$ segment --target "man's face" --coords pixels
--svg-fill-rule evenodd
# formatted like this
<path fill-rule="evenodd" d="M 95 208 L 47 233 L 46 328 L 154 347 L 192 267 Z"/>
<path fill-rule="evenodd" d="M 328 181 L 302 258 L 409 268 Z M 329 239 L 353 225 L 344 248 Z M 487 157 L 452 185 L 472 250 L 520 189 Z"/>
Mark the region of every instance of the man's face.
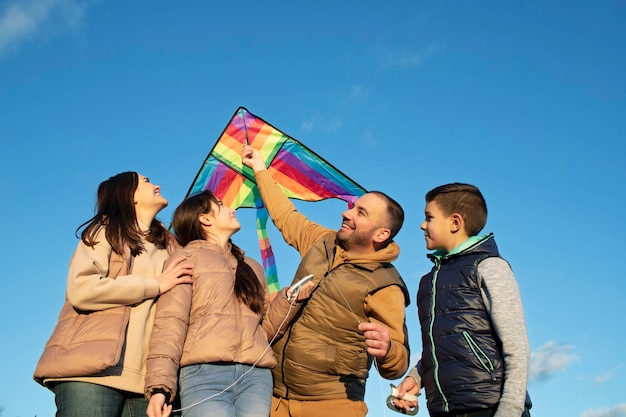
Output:
<path fill-rule="evenodd" d="M 343 220 L 340 228 L 337 232 L 337 239 L 344 249 L 348 250 L 373 248 L 374 237 L 378 229 L 382 227 L 385 223 L 386 215 L 386 202 L 381 198 L 375 194 L 365 194 L 360 198 L 346 211 L 342 213 Z"/>

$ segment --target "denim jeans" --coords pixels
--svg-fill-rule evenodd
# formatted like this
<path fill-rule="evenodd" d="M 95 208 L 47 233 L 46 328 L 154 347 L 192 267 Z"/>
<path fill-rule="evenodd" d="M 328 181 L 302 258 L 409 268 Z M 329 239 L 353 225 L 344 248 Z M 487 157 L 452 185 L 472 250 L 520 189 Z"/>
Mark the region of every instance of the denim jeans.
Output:
<path fill-rule="evenodd" d="M 183 417 L 269 417 L 273 385 L 271 371 L 266 368 L 254 368 L 250 365 L 240 364 L 197 364 L 183 367 L 180 371 L 179 381 L 182 411 Z"/>
<path fill-rule="evenodd" d="M 56 417 L 145 417 L 148 403 L 142 394 L 131 393 L 95 384 L 83 382 L 63 382 L 56 384 L 53 388 L 57 410 Z"/>

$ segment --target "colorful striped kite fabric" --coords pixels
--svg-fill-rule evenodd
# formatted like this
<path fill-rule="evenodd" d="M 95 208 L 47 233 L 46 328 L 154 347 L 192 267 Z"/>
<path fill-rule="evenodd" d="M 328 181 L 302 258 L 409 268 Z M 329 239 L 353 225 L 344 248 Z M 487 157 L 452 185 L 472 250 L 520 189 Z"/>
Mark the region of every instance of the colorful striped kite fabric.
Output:
<path fill-rule="evenodd" d="M 308 201 L 318 201 L 330 198 L 338 198 L 350 203 L 367 191 L 295 139 L 285 134 L 241 106 L 235 113 L 210 152 L 188 191 L 187 196 L 209 189 L 228 206 L 236 209 L 248 207 L 257 209 L 257 230 L 266 277 L 272 294 L 280 289 L 273 255 L 266 231 L 267 213 L 259 196 L 252 170 L 243 165 L 241 156 L 242 148 L 246 143 L 258 150 L 265 161 L 269 172 L 288 197 Z"/>

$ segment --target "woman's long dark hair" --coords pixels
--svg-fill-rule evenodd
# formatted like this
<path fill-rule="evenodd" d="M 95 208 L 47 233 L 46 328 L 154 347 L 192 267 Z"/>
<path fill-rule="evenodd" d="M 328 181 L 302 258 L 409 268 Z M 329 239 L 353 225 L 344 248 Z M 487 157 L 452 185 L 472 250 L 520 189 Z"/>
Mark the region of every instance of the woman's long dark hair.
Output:
<path fill-rule="evenodd" d="M 80 235 L 83 242 L 87 245 L 92 247 L 97 244 L 96 237 L 100 227 L 106 226 L 105 235 L 113 250 L 120 255 L 124 255 L 124 245 L 129 246 L 132 256 L 137 256 L 144 250 L 143 241 L 144 236 L 138 224 L 134 201 L 134 194 L 138 184 L 138 174 L 134 172 L 124 172 L 114 176 L 103 182 L 98 186 L 96 212 L 95 216 L 79 226 L 76 230 L 76 234 L 84 227 Z M 169 233 L 162 223 L 153 218 L 148 235 L 145 239 L 159 247 L 166 248 Z"/>
<path fill-rule="evenodd" d="M 186 199 L 177 207 L 174 213 L 172 224 L 177 241 L 180 245 L 185 246 L 194 240 L 206 240 L 205 235 L 199 220 L 200 214 L 209 214 L 212 208 L 211 203 L 215 204 L 219 209 L 220 202 L 211 191 L 205 190 Z M 252 269 L 244 260 L 244 252 L 229 239 L 231 246 L 231 252 L 238 262 L 236 272 L 234 291 L 238 300 L 246 305 L 255 313 L 262 314 L 264 310 L 265 292 L 257 276 Z"/>

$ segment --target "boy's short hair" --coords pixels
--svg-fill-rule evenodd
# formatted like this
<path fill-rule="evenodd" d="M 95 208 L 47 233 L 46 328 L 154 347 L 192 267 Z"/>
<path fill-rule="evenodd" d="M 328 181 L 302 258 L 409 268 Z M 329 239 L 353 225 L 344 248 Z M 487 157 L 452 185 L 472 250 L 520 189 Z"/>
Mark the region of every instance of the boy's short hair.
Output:
<path fill-rule="evenodd" d="M 436 187 L 427 193 L 425 197 L 426 203 L 435 201 L 446 216 L 456 213 L 462 216 L 465 224 L 465 232 L 470 236 L 475 236 L 484 228 L 487 218 L 487 207 L 485 199 L 479 189 L 473 185 L 461 183 L 451 183 Z"/>

